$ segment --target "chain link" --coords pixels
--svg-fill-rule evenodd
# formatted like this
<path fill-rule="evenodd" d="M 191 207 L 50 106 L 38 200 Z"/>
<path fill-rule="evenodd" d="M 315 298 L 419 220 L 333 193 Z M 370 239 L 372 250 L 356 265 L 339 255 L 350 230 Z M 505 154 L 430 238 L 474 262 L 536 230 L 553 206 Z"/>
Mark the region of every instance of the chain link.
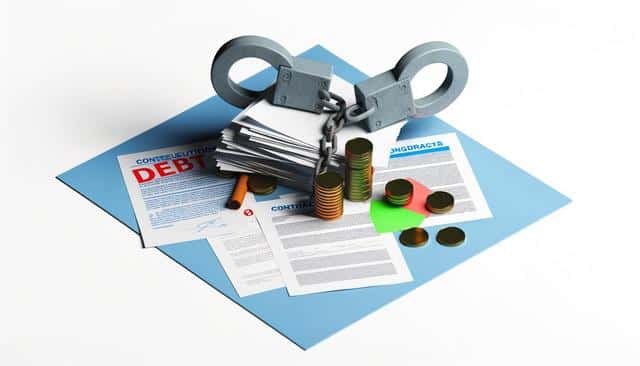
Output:
<path fill-rule="evenodd" d="M 337 133 L 345 126 L 345 117 L 346 103 L 343 98 L 336 94 L 322 89 L 320 93 L 321 102 L 326 111 L 330 113 L 323 127 L 323 136 L 320 142 L 320 157 L 317 161 L 314 174 L 314 178 L 326 171 L 331 161 L 333 154 L 337 152 L 338 142 Z M 335 104 L 330 101 L 335 99 Z"/>

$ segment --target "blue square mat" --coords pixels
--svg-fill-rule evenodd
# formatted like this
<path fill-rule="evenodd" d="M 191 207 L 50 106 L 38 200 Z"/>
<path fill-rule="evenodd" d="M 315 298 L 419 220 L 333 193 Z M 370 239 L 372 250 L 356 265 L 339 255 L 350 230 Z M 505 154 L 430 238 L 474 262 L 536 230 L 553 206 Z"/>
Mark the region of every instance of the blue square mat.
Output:
<path fill-rule="evenodd" d="M 428 245 L 420 250 L 401 248 L 415 280 L 404 284 L 330 292 L 301 296 L 289 297 L 284 288 L 243 298 L 239 298 L 205 239 L 156 248 L 302 348 L 306 349 L 493 245 L 510 235 L 570 202 L 566 197 L 439 119 L 432 117 L 421 120 L 412 120 L 401 130 L 400 139 L 452 132 L 456 131 L 494 216 L 490 219 L 463 223 L 459 225 L 467 234 L 467 244 L 453 250 L 436 245 Z M 133 230 L 139 232 L 133 210 L 121 175 L 116 157 L 120 155 L 201 141 L 212 137 L 228 123 L 240 110 L 227 104 L 217 97 L 212 97 L 147 131 L 58 176 L 60 180 Z M 367 76 L 320 46 L 315 46 L 300 56 L 333 64 L 335 74 L 353 83 L 363 80 Z M 242 85 L 258 90 L 275 78 L 275 70 L 269 68 L 246 80 Z"/>

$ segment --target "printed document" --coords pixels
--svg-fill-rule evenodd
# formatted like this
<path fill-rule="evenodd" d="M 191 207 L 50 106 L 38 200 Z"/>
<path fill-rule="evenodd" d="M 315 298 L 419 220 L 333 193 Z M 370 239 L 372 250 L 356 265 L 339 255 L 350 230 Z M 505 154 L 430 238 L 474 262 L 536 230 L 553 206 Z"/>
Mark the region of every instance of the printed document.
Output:
<path fill-rule="evenodd" d="M 359 203 L 345 201 L 345 213 L 339 220 L 326 221 L 313 217 L 313 205 L 308 195 L 293 194 L 283 198 L 256 203 L 258 218 L 280 268 L 280 272 L 290 296 L 337 290 L 402 283 L 412 281 L 412 277 L 396 241 L 392 233 L 377 234 L 370 220 L 368 210 L 369 202 Z"/>
<path fill-rule="evenodd" d="M 281 277 L 279 269 L 264 235 L 254 216 L 252 216 L 243 228 L 238 228 L 236 232 L 219 236 L 208 238 L 209 243 L 239 296 L 242 297 L 274 289 L 283 287 L 284 283 Z M 253 215 L 252 210 L 247 208 L 241 209 L 248 214 Z"/>
<path fill-rule="evenodd" d="M 317 114 L 274 105 L 263 99 L 252 104 L 235 117 L 230 125 L 222 131 L 222 138 L 216 151 L 217 164 L 223 170 L 241 172 L 253 172 L 277 177 L 280 183 L 307 192 L 311 190 L 314 171 L 320 156 L 320 142 L 324 137 L 323 132 L 325 124 L 332 115 L 327 113 Z M 372 165 L 376 167 L 386 167 L 389 159 L 388 150 L 396 140 L 400 130 L 406 124 L 406 120 L 369 133 L 359 124 L 347 125 L 337 133 L 337 150 L 327 164 L 338 169 L 344 161 L 345 142 L 356 137 L 366 137 L 379 149 L 374 149 L 372 156 Z M 347 105 L 355 103 L 353 85 L 338 77 L 334 77 L 330 89 L 345 98 Z"/>
<path fill-rule="evenodd" d="M 373 199 L 382 199 L 384 195 L 384 187 L 387 181 L 399 178 L 411 178 L 426 186 L 432 191 L 445 191 L 450 193 L 454 196 L 455 202 L 454 208 L 448 214 L 430 215 L 424 219 L 422 226 L 427 227 L 480 219 L 491 218 L 492 214 L 461 145 L 455 133 L 450 133 L 397 141 L 390 151 L 389 165 L 383 169 L 376 169 L 374 176 L 373 189 Z"/>
<path fill-rule="evenodd" d="M 278 268 L 252 210 L 252 195 L 248 194 L 242 207 L 238 210 L 228 210 L 224 206 L 235 185 L 235 179 L 217 177 L 213 171 L 215 164 L 211 157 L 216 146 L 214 140 L 200 143 L 173 147 L 126 155 L 118 156 L 121 169 L 141 233 L 144 247 L 151 247 L 207 238 L 213 250 L 234 287 L 241 297 L 277 288 L 284 287 Z"/>
<path fill-rule="evenodd" d="M 345 201 L 345 213 L 339 220 L 325 221 L 313 217 L 313 204 L 308 195 L 296 193 L 256 203 L 258 219 L 280 268 L 281 274 L 290 295 L 294 295 L 410 281 L 411 276 L 394 236 L 390 233 L 378 234 L 372 225 L 369 214 L 369 202 L 359 203 Z M 388 168 L 375 170 L 372 199 L 383 199 L 385 182 L 398 178 L 412 178 L 433 190 L 444 190 L 451 193 L 456 201 L 453 210 L 447 214 L 427 216 L 421 226 L 434 226 L 493 217 L 455 132 L 451 133 L 397 141 L 391 149 Z"/>
<path fill-rule="evenodd" d="M 231 231 L 238 223 L 239 215 L 230 210 L 225 210 L 224 206 L 234 187 L 236 180 L 216 177 L 213 170 L 215 166 L 212 157 L 215 147 L 215 140 L 199 143 L 118 156 L 121 169 L 141 233 L 144 247 L 152 247 L 203 238 Z"/>

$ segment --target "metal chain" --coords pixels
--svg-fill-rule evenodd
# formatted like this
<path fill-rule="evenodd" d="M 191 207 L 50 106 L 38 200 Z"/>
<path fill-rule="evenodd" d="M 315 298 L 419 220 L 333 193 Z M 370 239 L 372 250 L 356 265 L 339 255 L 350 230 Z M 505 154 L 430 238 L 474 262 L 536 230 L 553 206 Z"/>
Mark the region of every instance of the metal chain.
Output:
<path fill-rule="evenodd" d="M 357 103 L 347 108 L 345 100 L 336 94 L 322 89 L 319 93 L 321 100 L 321 104 L 326 112 L 330 113 L 323 127 L 323 136 L 320 142 L 320 157 L 316 164 L 314 174 L 314 179 L 320 174 L 326 172 L 333 155 L 337 151 L 338 143 L 337 133 L 346 125 L 354 124 L 359 122 L 370 116 L 376 111 L 376 107 L 374 106 L 367 110 L 363 110 Z M 335 104 L 330 101 L 335 99 Z"/>
<path fill-rule="evenodd" d="M 371 116 L 376 110 L 376 106 L 373 106 L 369 109 L 362 111 L 361 105 L 355 104 L 346 109 L 345 114 L 345 118 L 348 123 L 356 123 L 361 121 Z"/>
<path fill-rule="evenodd" d="M 337 151 L 338 143 L 337 133 L 344 127 L 345 123 L 346 102 L 343 98 L 336 94 L 325 90 L 320 90 L 320 96 L 322 105 L 330 113 L 323 127 L 323 136 L 320 142 L 320 157 L 315 165 L 314 178 L 320 174 L 326 172 L 331 160 L 333 154 Z M 335 99 L 335 104 L 330 101 Z"/>

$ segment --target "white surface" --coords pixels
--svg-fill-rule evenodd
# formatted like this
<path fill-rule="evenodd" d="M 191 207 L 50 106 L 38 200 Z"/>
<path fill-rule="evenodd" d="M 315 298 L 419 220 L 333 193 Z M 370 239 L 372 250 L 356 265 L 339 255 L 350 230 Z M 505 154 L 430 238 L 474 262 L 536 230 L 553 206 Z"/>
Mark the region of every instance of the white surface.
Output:
<path fill-rule="evenodd" d="M 0 257 L 0 365 L 100 365 L 247 364 L 267 361 L 281 365 L 374 364 L 419 365 L 491 364 L 496 365 L 584 364 L 638 365 L 639 361 L 640 317 L 638 214 L 638 135 L 639 32 L 634 1 L 608 1 L 599 6 L 582 1 L 439 1 L 404 7 L 397 2 L 360 8 L 353 2 L 342 1 L 306 7 L 297 2 L 225 2 L 234 8 L 218 8 L 214 1 L 184 2 L 74 1 L 12 2 L 3 17 L 8 24 L 1 39 L 10 56 L 3 59 L 3 109 L 11 109 L 0 125 L 1 148 L 4 157 L 2 187 L 2 253 Z M 138 237 L 82 197 L 55 180 L 54 176 L 212 95 L 208 72 L 214 51 L 225 41 L 239 34 L 262 34 L 280 41 L 295 55 L 319 42 L 370 75 L 389 69 L 403 52 L 422 41 L 440 39 L 453 43 L 469 58 L 470 78 L 466 91 L 441 117 L 572 198 L 575 202 L 305 352 L 293 345 L 159 252 L 140 249 Z M 618 190 L 620 199 L 598 210 L 596 194 L 604 189 Z M 321 29 L 316 18 L 323 9 L 334 14 Z M 238 78 L 253 74 L 258 68 L 240 68 Z"/>

